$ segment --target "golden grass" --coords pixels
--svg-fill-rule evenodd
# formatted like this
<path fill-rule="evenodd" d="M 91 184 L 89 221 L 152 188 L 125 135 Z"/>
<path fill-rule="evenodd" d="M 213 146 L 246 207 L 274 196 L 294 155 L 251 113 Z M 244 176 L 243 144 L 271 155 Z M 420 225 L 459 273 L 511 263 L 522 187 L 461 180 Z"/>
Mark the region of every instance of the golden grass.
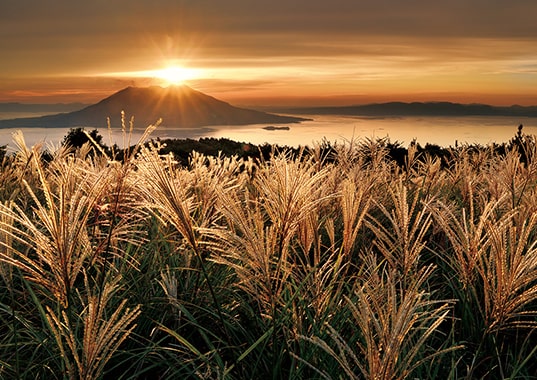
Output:
<path fill-rule="evenodd" d="M 373 243 L 391 266 L 401 272 L 403 276 L 411 276 L 419 264 L 419 257 L 426 244 L 425 237 L 432 223 L 431 216 L 420 203 L 420 195 L 418 191 L 409 199 L 408 189 L 400 179 L 389 190 L 393 207 L 389 210 L 384 204 L 376 202 L 376 207 L 381 211 L 384 221 L 380 221 L 378 217 L 369 217 L 367 224 L 375 236 Z"/>
<path fill-rule="evenodd" d="M 319 145 L 310 154 L 285 152 L 257 161 L 192 153 L 188 167 L 181 167 L 171 154 L 161 156 L 159 144 L 143 146 L 140 142 L 120 155 L 88 144 L 75 151 L 64 146 L 48 153 L 46 163 L 41 147 L 26 148 L 22 135 L 15 136 L 19 147 L 9 166 L 3 165 L 0 178 L 11 191 L 0 192 L 0 285 L 12 298 L 0 297 L 0 318 L 11 312 L 12 323 L 0 339 L 0 351 L 17 344 L 10 340 L 20 326 L 45 326 L 45 344 L 68 378 L 102 378 L 108 374 L 110 361 L 119 369 L 117 355 L 138 355 L 138 370 L 148 360 L 159 360 L 159 373 L 198 377 L 220 372 L 239 379 L 255 369 L 255 376 L 333 378 L 400 379 L 439 375 L 448 378 L 490 374 L 505 376 L 523 372 L 529 361 L 537 317 L 537 170 L 534 145 L 526 143 L 524 161 L 518 150 L 499 156 L 491 149 L 454 148 L 447 160 L 420 154 L 413 144 L 401 168 L 389 160 L 386 141 L 352 141 L 334 148 L 325 157 Z M 120 352 L 137 328 L 136 339 L 147 344 L 146 350 Z M 187 371 L 198 359 L 202 368 Z M 18 300 L 19 296 L 34 303 L 31 307 Z M 169 359 L 179 368 L 165 368 Z M 36 314 L 21 318 L 30 309 Z"/>
<path fill-rule="evenodd" d="M 80 182 L 74 187 L 70 175 L 74 176 L 75 164 L 62 168 L 66 171 L 52 179 L 48 178 L 36 153 L 32 159 L 41 185 L 39 190 L 33 190 L 26 181 L 27 190 L 34 202 L 33 213 L 36 218 L 32 218 L 19 206 L 9 207 L 5 205 L 0 205 L 0 213 L 5 221 L 11 219 L 18 224 L 11 227 L 3 221 L 4 233 L 9 236 L 11 241 L 4 241 L 0 242 L 6 249 L 13 250 L 13 254 L 1 254 L 2 261 L 9 263 L 22 270 L 31 281 L 44 287 L 53 299 L 58 299 L 65 308 L 68 304 L 74 284 L 87 260 L 93 255 L 93 248 L 86 228 L 93 213 L 100 203 L 107 183 L 103 176 L 97 182 L 92 178 L 81 179 L 76 176 Z M 15 249 L 12 241 L 17 241 L 21 248 Z M 62 181 L 60 176 L 67 180 Z"/>
<path fill-rule="evenodd" d="M 121 278 L 117 277 L 110 282 L 106 282 L 99 290 L 95 291 L 96 284 L 90 284 L 86 275 L 85 280 L 85 294 L 82 298 L 81 303 L 83 308 L 81 314 L 74 317 L 63 309 L 59 314 L 47 306 L 47 312 L 46 317 L 65 362 L 68 376 L 72 379 L 89 380 L 100 378 L 107 363 L 122 343 L 129 335 L 135 327 L 134 321 L 140 313 L 140 305 L 133 308 L 126 307 L 127 300 L 123 300 L 111 313 L 108 309 L 109 303 L 114 292 L 118 290 L 117 284 Z M 77 337 L 79 318 L 81 321 L 83 334 L 81 340 Z"/>
<path fill-rule="evenodd" d="M 359 336 L 358 341 L 352 344 L 330 324 L 326 325 L 331 342 L 317 337 L 304 337 L 324 350 L 337 361 L 348 379 L 405 379 L 419 365 L 447 352 L 461 347 L 454 347 L 425 354 L 427 341 L 448 316 L 451 301 L 432 300 L 423 288 L 433 269 L 432 267 L 421 268 L 412 278 L 412 282 L 404 285 L 398 280 L 399 276 L 393 268 L 378 265 L 374 259 L 370 259 L 366 272 L 366 280 L 357 284 L 353 296 L 344 299 L 352 314 L 352 321 Z"/>

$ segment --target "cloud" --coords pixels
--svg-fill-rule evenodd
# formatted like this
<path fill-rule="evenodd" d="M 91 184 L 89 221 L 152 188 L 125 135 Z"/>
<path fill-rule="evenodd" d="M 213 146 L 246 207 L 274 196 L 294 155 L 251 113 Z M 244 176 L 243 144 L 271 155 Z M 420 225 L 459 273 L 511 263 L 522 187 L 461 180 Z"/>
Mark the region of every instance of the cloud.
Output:
<path fill-rule="evenodd" d="M 291 42 L 295 36 L 301 38 L 308 37 L 326 39 L 352 35 L 373 36 L 430 37 L 518 38 L 525 37 L 537 37 L 537 25 L 534 21 L 534 16 L 537 12 L 537 2 L 530 0 L 457 0 L 445 1 L 415 0 L 377 0 L 373 1 L 341 0 L 324 1 L 318 0 L 278 0 L 255 2 L 248 0 L 185 0 L 181 1 L 161 0 L 130 1 L 122 0 L 73 1 L 63 0 L 49 1 L 33 0 L 19 1 L 5 0 L 0 7 L 0 34 L 20 41 L 41 36 L 60 38 L 68 36 L 85 39 L 109 37 L 110 41 L 118 38 L 122 40 L 139 35 L 210 35 L 210 40 L 232 44 L 242 37 L 257 36 L 261 38 L 284 36 Z"/>
<path fill-rule="evenodd" d="M 231 88 L 252 91 L 256 83 L 267 82 L 264 86 L 277 90 L 287 86 L 301 86 L 311 92 L 314 86 L 335 93 L 339 88 L 342 94 L 376 88 L 371 82 L 399 88 L 421 78 L 440 77 L 444 84 L 451 86 L 447 75 L 451 73 L 465 86 L 483 78 L 522 72 L 527 76 L 534 75 L 532 63 L 536 61 L 537 25 L 534 20 L 537 9 L 537 0 L 459 0 L 441 1 L 419 0 L 280 0 L 262 1 L 240 0 L 105 0 L 83 1 L 61 0 L 1 0 L 0 5 L 0 74 L 6 78 L 34 78 L 36 87 L 58 77 L 57 85 L 66 85 L 66 78 L 97 78 L 104 72 L 148 70 L 161 67 L 166 60 L 178 60 L 193 67 L 202 67 L 214 73 L 203 83 L 235 83 Z"/>

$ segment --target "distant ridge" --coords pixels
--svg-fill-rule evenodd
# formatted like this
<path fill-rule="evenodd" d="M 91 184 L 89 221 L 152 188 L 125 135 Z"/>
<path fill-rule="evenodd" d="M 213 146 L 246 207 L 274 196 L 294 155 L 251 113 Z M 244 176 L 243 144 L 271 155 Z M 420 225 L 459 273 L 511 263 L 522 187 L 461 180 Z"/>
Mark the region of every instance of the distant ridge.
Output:
<path fill-rule="evenodd" d="M 377 103 L 361 105 L 321 107 L 306 107 L 285 109 L 280 112 L 299 114 L 349 115 L 360 116 L 516 116 L 537 117 L 537 106 L 521 106 L 517 105 L 509 106 L 494 106 L 483 104 L 464 104 L 448 102 L 414 102 L 410 103 L 400 102 L 389 102 L 385 103 Z"/>
<path fill-rule="evenodd" d="M 0 127 L 22 128 L 27 127 L 83 127 L 100 128 L 105 127 L 109 116 L 112 126 L 120 126 L 121 110 L 125 111 L 126 118 L 135 117 L 135 125 L 136 129 L 142 129 L 162 118 L 162 128 L 170 127 L 189 128 L 216 125 L 229 125 L 294 123 L 306 120 L 302 118 L 277 115 L 259 111 L 236 107 L 184 85 L 164 88 L 156 86 L 142 88 L 136 87 L 128 87 L 119 91 L 95 104 L 73 112 L 36 117 L 5 120 L 0 120 Z"/>
<path fill-rule="evenodd" d="M 22 113 L 33 112 L 69 112 L 79 110 L 89 105 L 90 104 L 78 103 L 54 103 L 48 104 L 40 103 L 28 104 L 30 103 L 10 102 L 2 102 L 0 105 L 0 112 L 7 112 L 14 113 L 18 112 Z"/>

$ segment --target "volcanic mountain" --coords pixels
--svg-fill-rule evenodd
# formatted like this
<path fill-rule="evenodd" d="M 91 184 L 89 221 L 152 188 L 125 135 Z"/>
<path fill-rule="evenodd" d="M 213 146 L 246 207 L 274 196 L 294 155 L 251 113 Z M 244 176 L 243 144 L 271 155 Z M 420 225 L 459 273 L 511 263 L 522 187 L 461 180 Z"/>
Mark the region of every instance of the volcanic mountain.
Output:
<path fill-rule="evenodd" d="M 95 104 L 77 111 L 46 116 L 5 120 L 0 120 L 0 127 L 58 127 L 90 127 L 95 128 L 106 127 L 108 117 L 112 126 L 119 126 L 121 122 L 121 111 L 125 112 L 127 120 L 134 116 L 136 129 L 144 129 L 150 124 L 154 124 L 157 120 L 162 119 L 161 128 L 171 127 L 188 128 L 216 125 L 275 124 L 300 122 L 307 119 L 272 114 L 248 109 L 238 108 L 184 85 L 164 88 L 155 86 L 143 88 L 135 87 L 128 87 Z"/>

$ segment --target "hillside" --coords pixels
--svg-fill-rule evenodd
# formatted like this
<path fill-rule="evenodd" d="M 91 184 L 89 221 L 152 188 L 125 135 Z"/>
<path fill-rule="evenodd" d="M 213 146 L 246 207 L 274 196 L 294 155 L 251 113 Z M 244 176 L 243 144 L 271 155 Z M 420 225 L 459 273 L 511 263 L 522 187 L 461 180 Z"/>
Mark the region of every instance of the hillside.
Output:
<path fill-rule="evenodd" d="M 6 103 L 0 103 L 0 113 L 4 112 L 9 113 L 33 113 L 44 112 L 42 113 L 54 112 L 59 113 L 76 111 L 88 106 L 88 104 L 80 103 L 31 103 L 8 102 Z"/>
<path fill-rule="evenodd" d="M 528 116 L 533 117 L 537 116 L 537 106 L 521 106 L 517 105 L 509 106 L 494 106 L 483 104 L 463 104 L 448 102 L 414 102 L 410 103 L 400 102 L 389 102 L 385 103 L 377 103 L 361 105 L 326 107 L 306 107 L 281 110 L 280 112 L 286 112 L 296 114 L 315 114 L 338 115 L 369 116 Z"/>
<path fill-rule="evenodd" d="M 95 104 L 73 112 L 37 117 L 6 120 L 0 120 L 0 127 L 94 127 L 98 128 L 106 126 L 108 116 L 111 120 L 112 126 L 119 126 L 121 110 L 125 111 L 128 118 L 135 116 L 135 127 L 142 129 L 162 118 L 162 127 L 191 128 L 214 125 L 231 125 L 296 123 L 307 119 L 277 115 L 259 111 L 235 107 L 227 103 L 183 85 L 164 88 L 155 86 L 146 88 L 128 87 Z"/>

